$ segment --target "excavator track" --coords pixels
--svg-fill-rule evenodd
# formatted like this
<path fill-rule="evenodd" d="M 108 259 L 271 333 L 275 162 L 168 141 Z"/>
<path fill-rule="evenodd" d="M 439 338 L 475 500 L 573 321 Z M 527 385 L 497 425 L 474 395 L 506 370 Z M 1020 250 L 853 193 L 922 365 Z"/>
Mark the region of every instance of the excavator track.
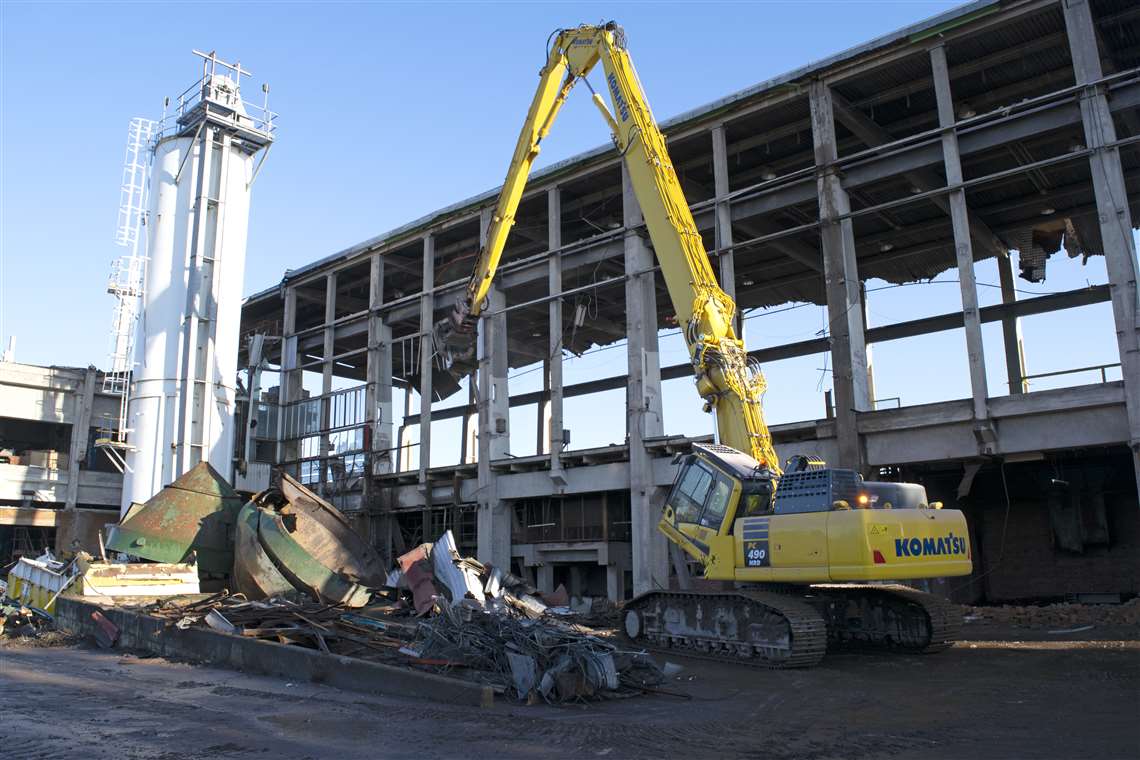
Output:
<path fill-rule="evenodd" d="M 789 588 L 787 592 L 741 589 L 729 592 L 649 592 L 625 604 L 625 634 L 635 643 L 653 651 L 674 652 L 697 658 L 777 669 L 814 667 L 829 648 L 880 648 L 924 654 L 946 650 L 957 640 L 961 626 L 960 608 L 937 596 L 902 585 L 822 584 Z"/>
<path fill-rule="evenodd" d="M 826 617 L 830 644 L 834 646 L 883 647 L 919 653 L 935 653 L 951 647 L 960 634 L 962 619 L 960 608 L 940 597 L 898 584 L 871 585 L 861 584 L 819 584 L 808 588 L 809 600 Z"/>
<path fill-rule="evenodd" d="M 811 605 L 795 596 L 750 589 L 727 592 L 651 592 L 632 599 L 625 605 L 625 633 L 635 644 L 659 651 L 672 651 L 692 657 L 771 668 L 803 668 L 815 666 L 826 653 L 828 635 L 824 617 Z"/>

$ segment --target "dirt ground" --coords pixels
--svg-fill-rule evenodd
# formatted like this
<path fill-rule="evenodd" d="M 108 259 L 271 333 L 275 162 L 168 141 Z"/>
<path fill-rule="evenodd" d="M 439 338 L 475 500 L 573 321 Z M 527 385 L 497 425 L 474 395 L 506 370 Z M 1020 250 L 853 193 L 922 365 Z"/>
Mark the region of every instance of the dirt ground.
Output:
<path fill-rule="evenodd" d="M 656 695 L 571 707 L 522 706 L 502 697 L 492 709 L 454 707 L 415 700 L 367 696 L 331 688 L 68 644 L 54 647 L 7 645 L 0 649 L 0 756 L 7 758 L 114 758 L 118 760 L 183 760 L 189 758 L 309 758 L 466 757 L 513 758 L 746 757 L 815 759 L 869 757 L 978 758 L 1132 758 L 1140 756 L 1140 630 L 1131 625 L 1059 634 L 988 623 L 966 627 L 966 640 L 936 656 L 830 653 L 820 668 L 779 673 L 670 657 L 685 668 L 667 687 L 691 695 L 691 700 Z"/>

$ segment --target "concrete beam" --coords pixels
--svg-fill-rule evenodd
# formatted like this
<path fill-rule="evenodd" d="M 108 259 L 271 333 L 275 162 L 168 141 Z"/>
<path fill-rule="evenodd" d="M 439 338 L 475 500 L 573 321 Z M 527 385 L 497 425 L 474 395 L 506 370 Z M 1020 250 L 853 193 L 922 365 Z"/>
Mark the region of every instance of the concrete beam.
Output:
<path fill-rule="evenodd" d="M 1101 285 L 1041 296 L 1012 303 L 988 306 L 980 308 L 980 319 L 983 324 L 1107 302 L 1110 298 L 1108 285 Z M 864 332 L 867 345 L 962 328 L 964 324 L 961 311 L 874 327 L 867 327 Z M 829 351 L 830 338 L 815 338 L 809 340 L 757 349 L 749 352 L 749 356 L 762 364 L 769 362 Z M 564 398 L 574 397 L 628 387 L 629 375 L 623 374 L 563 386 Z M 462 417 L 477 408 L 473 398 L 466 407 L 453 407 L 433 412 L 432 421 Z M 692 377 L 691 363 L 681 363 L 660 368 L 662 380 Z M 543 394 L 539 391 L 513 395 L 510 400 L 511 408 L 539 403 Z"/>
<path fill-rule="evenodd" d="M 168 625 L 166 620 L 124 608 L 106 607 L 80 598 L 60 597 L 56 604 L 56 621 L 60 628 L 80 637 L 93 637 L 97 625 L 92 616 L 97 610 L 118 629 L 118 646 L 127 649 L 141 649 L 161 656 L 198 662 L 297 681 L 309 681 L 353 692 L 415 698 L 456 705 L 492 707 L 494 694 L 491 687 L 460 679 L 345 656 L 326 654 L 317 650 L 197 628 L 183 629 Z"/>
<path fill-rule="evenodd" d="M 837 92 L 833 90 L 832 95 L 836 118 L 859 139 L 869 147 L 887 144 L 895 140 L 894 136 L 852 105 Z M 969 218 L 970 233 L 974 241 L 979 247 L 999 256 L 1008 253 L 1008 248 L 986 224 L 973 213 Z M 934 171 L 927 169 L 919 169 L 902 175 L 922 191 L 929 191 L 943 186 L 942 180 Z M 950 203 L 944 196 L 931 197 L 931 202 L 945 212 L 950 214 Z"/>
<path fill-rule="evenodd" d="M 974 412 L 974 430 L 978 443 L 978 452 L 983 455 L 994 454 L 998 446 L 997 433 L 990 421 L 987 404 L 988 392 L 983 342 L 980 325 L 980 318 L 969 217 L 965 197 L 965 190 L 959 187 L 948 193 L 958 270 Z M 947 185 L 952 188 L 963 181 L 957 133 L 955 125 L 956 120 L 944 45 L 936 45 L 930 52 L 939 121 L 942 130 L 942 146 Z"/>

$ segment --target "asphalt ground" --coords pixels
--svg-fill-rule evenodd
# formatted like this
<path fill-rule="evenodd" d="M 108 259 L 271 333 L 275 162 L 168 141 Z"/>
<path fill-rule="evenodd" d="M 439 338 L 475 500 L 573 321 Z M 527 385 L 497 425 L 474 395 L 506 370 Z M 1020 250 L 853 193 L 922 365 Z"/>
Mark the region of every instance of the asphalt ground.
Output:
<path fill-rule="evenodd" d="M 690 698 L 656 695 L 571 706 L 526 706 L 501 697 L 493 708 L 455 707 L 415 700 L 362 695 L 312 683 L 299 683 L 77 644 L 34 646 L 8 640 L 0 650 L 0 756 L 7 758 L 114 758 L 118 760 L 184 760 L 190 758 L 382 758 L 393 757 L 536 758 L 725 757 L 800 758 L 1140 758 L 1140 629 L 1121 627 L 1060 635 L 989 625 L 965 631 L 968 639 L 939 654 L 830 653 L 818 668 L 798 671 L 772 671 L 673 657 L 668 660 L 684 667 L 665 687 Z"/>

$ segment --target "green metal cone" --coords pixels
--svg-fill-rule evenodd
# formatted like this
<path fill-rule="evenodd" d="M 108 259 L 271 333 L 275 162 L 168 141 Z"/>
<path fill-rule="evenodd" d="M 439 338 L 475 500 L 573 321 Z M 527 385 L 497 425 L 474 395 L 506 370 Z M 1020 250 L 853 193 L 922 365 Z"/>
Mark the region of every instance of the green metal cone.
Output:
<path fill-rule="evenodd" d="M 229 574 L 233 565 L 233 527 L 243 501 L 218 472 L 206 462 L 201 462 L 142 505 L 133 506 L 121 523 L 110 528 L 106 548 L 156 562 L 184 562 L 192 551 L 196 552 L 199 570 L 210 573 Z"/>

